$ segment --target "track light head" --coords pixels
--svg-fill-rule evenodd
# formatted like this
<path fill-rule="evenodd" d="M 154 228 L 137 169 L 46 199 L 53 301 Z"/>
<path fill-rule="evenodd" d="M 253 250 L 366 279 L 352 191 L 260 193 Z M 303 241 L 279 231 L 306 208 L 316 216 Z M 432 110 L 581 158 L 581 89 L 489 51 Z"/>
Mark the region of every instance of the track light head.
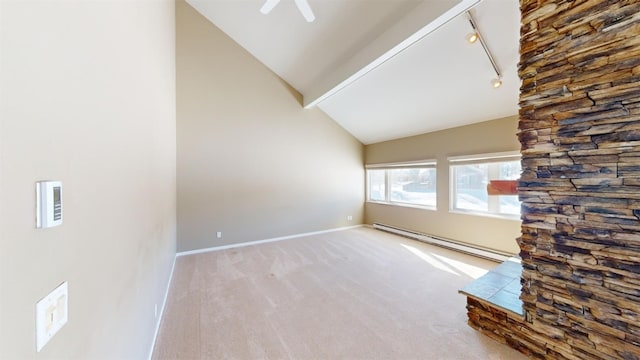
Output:
<path fill-rule="evenodd" d="M 495 78 L 491 80 L 491 84 L 493 88 L 499 88 L 502 84 L 502 79 L 500 78 Z"/>
<path fill-rule="evenodd" d="M 466 40 L 471 44 L 475 43 L 479 38 L 479 34 L 477 32 L 473 32 L 466 35 Z"/>

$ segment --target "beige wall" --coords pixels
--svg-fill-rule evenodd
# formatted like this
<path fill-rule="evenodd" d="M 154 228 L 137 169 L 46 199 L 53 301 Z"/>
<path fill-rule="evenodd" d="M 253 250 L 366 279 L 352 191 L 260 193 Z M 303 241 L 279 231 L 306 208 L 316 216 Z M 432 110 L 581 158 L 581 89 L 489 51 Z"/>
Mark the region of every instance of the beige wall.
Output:
<path fill-rule="evenodd" d="M 364 195 L 363 146 L 318 109 L 304 110 L 300 104 L 300 95 L 187 4 L 177 2 L 177 61 L 178 153 L 178 250 L 182 251 L 270 238 L 360 224 L 362 220 Z M 218 231 L 222 232 L 222 239 L 215 238 Z M 353 221 L 346 221 L 349 215 L 353 216 Z"/>
<path fill-rule="evenodd" d="M 518 151 L 520 147 L 516 134 L 517 126 L 517 117 L 511 117 L 450 129 L 402 139 L 374 144 L 365 147 L 366 160 L 367 164 L 433 159 L 437 160 L 437 211 L 368 203 L 365 206 L 366 215 L 365 222 L 369 224 L 376 223 L 383 223 L 493 249 L 514 253 L 519 251 L 515 240 L 520 234 L 520 221 L 453 213 L 449 213 L 449 173 L 447 157 L 509 151 Z"/>
<path fill-rule="evenodd" d="M 175 22 L 173 1 L 21 1 L 1 0 L 0 5 L 0 83 L 2 87 L 0 115 L 0 359 L 144 359 L 148 356 L 155 329 L 154 304 L 161 305 L 175 253 Z M 64 281 L 69 281 L 69 321 L 39 354 L 35 347 L 35 303 Z M 46 178 L 63 182 L 64 222 L 60 227 L 41 230 L 35 229 L 35 182 Z"/>

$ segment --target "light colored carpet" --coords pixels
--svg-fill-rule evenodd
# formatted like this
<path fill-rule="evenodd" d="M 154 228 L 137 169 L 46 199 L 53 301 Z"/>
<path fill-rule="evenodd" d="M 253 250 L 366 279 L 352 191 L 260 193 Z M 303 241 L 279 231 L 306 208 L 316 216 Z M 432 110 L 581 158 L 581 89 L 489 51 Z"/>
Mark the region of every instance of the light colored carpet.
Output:
<path fill-rule="evenodd" d="M 342 231 L 240 248 L 178 257 L 168 300 L 153 356 L 154 359 L 485 359 L 527 359 L 523 355 L 476 332 L 466 324 L 465 297 L 457 293 L 458 289 L 498 264 L 364 227 Z"/>

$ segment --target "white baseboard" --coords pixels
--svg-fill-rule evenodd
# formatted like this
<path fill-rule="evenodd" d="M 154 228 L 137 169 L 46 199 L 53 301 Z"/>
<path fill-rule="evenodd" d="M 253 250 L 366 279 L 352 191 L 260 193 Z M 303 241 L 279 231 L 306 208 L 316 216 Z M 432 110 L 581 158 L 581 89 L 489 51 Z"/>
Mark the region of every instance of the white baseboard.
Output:
<path fill-rule="evenodd" d="M 242 247 L 279 241 L 310 236 L 351 229 L 361 227 L 364 225 L 356 225 L 354 226 L 350 226 L 331 229 L 313 232 L 305 233 L 273 238 L 261 240 L 239 243 L 206 248 L 181 252 L 177 252 L 176 257 L 196 254 L 229 249 Z"/>
<path fill-rule="evenodd" d="M 171 268 L 170 274 L 166 288 L 163 301 L 161 306 L 160 311 L 156 319 L 156 325 L 152 342 L 148 357 L 148 360 L 152 360 L 153 353 L 155 346 L 160 327 L 166 305 L 173 276 L 176 262 L 176 258 L 173 256 L 173 262 Z"/>

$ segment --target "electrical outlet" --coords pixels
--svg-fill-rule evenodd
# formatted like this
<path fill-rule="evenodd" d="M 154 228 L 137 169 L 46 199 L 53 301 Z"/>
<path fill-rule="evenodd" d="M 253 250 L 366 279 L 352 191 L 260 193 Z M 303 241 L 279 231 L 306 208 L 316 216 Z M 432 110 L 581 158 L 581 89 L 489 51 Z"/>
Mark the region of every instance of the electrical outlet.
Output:
<path fill-rule="evenodd" d="M 67 282 L 64 282 L 36 304 L 36 342 L 38 353 L 49 341 L 68 321 L 68 287 Z"/>
<path fill-rule="evenodd" d="M 218 239 L 222 238 L 222 232 L 218 231 L 216 235 Z"/>
<path fill-rule="evenodd" d="M 354 220 L 353 219 L 353 218 L 350 214 L 348 217 L 347 215 L 347 220 L 350 221 Z"/>

